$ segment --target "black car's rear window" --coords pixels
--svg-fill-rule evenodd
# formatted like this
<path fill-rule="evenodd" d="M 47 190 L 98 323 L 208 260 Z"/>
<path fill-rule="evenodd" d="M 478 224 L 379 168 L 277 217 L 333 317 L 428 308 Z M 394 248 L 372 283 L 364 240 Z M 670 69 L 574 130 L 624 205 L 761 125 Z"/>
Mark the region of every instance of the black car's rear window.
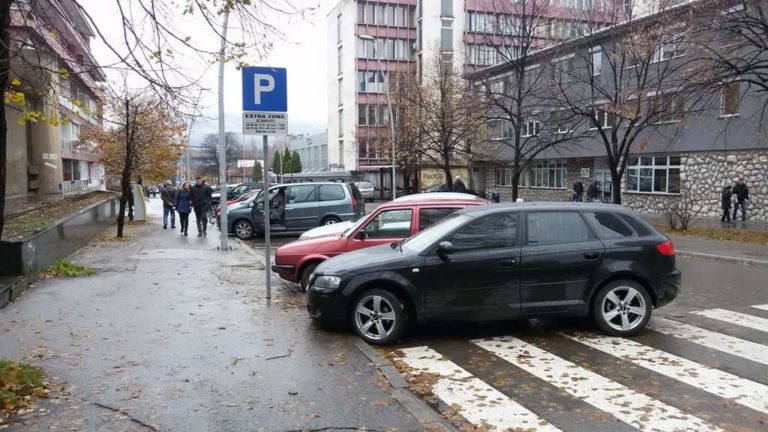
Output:
<path fill-rule="evenodd" d="M 626 222 L 637 232 L 640 237 L 650 236 L 652 232 L 648 226 L 643 222 L 638 220 L 631 215 L 623 213 L 616 213 L 620 218 Z"/>
<path fill-rule="evenodd" d="M 605 212 L 586 212 L 584 213 L 588 220 L 592 223 L 596 230 L 598 235 L 602 239 L 611 239 L 627 237 L 632 237 L 634 234 L 632 230 L 613 214 Z"/>

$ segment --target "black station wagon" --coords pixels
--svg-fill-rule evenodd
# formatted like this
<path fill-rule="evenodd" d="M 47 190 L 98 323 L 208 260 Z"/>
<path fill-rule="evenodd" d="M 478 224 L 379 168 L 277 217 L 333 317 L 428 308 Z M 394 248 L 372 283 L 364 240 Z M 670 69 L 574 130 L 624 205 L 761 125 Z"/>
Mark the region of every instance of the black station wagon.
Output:
<path fill-rule="evenodd" d="M 406 240 L 344 254 L 323 262 L 310 277 L 307 300 L 309 315 L 319 322 L 352 327 L 357 334 L 369 343 L 388 344 L 399 340 L 409 321 L 422 323 L 440 320 L 500 320 L 540 316 L 591 316 L 601 330 L 610 335 L 629 336 L 640 332 L 650 319 L 653 308 L 665 305 L 677 296 L 681 283 L 681 272 L 675 267 L 675 248 L 670 240 L 627 209 L 616 205 L 569 203 L 511 203 L 472 207 L 452 214 L 433 226 Z"/>

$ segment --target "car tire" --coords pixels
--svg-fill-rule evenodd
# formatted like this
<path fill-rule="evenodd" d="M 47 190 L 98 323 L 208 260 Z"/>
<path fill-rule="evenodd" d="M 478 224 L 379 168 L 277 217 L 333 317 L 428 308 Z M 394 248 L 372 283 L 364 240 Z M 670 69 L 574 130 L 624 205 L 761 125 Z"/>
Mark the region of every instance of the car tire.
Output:
<path fill-rule="evenodd" d="M 321 225 L 330 225 L 335 224 L 341 222 L 341 221 L 338 217 L 332 216 L 328 216 L 322 220 Z"/>
<path fill-rule="evenodd" d="M 303 291 L 307 291 L 308 287 L 309 278 L 316 268 L 320 263 L 312 263 L 306 266 L 305 266 L 301 273 L 300 282 Z"/>
<path fill-rule="evenodd" d="M 233 224 L 233 231 L 236 237 L 242 240 L 247 240 L 253 237 L 255 232 L 253 224 L 249 221 L 245 219 L 240 219 Z"/>
<path fill-rule="evenodd" d="M 594 298 L 592 306 L 592 316 L 597 326 L 606 334 L 623 337 L 635 335 L 644 329 L 651 317 L 653 306 L 647 290 L 639 283 L 629 280 L 615 280 L 602 287 Z"/>
<path fill-rule="evenodd" d="M 366 342 L 373 345 L 389 345 L 399 340 L 408 325 L 408 313 L 405 303 L 392 292 L 381 289 L 372 289 L 361 292 L 351 304 L 350 318 L 353 331 Z"/>

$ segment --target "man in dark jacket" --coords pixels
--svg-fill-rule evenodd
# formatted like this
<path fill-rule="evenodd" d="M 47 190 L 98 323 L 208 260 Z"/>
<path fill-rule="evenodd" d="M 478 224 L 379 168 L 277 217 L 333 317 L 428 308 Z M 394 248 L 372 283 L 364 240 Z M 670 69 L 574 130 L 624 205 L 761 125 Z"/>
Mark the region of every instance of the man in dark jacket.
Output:
<path fill-rule="evenodd" d="M 356 207 L 354 208 L 355 214 L 355 221 L 361 217 L 365 214 L 365 201 L 359 189 L 355 183 L 349 183 L 351 193 L 354 198 L 356 203 Z"/>
<path fill-rule="evenodd" d="M 578 202 L 582 202 L 583 201 L 584 189 L 583 183 L 579 181 L 578 181 L 576 182 L 575 182 L 573 187 L 574 193 L 574 201 Z"/>
<path fill-rule="evenodd" d="M 175 200 L 176 190 L 173 186 L 170 180 L 167 180 L 160 193 L 160 196 L 163 203 L 163 229 L 167 229 L 168 216 L 170 215 L 171 223 L 171 229 L 175 228 Z"/>
<path fill-rule="evenodd" d="M 736 221 L 739 208 L 741 207 L 742 221 L 746 221 L 747 202 L 749 199 L 749 193 L 747 185 L 741 180 L 737 178 L 736 185 L 733 187 L 732 192 L 736 199 L 733 212 L 733 220 Z"/>
<path fill-rule="evenodd" d="M 465 185 L 459 176 L 456 176 L 456 177 L 453 183 L 453 192 L 463 193 L 467 193 L 467 189 Z"/>
<path fill-rule="evenodd" d="M 212 190 L 209 186 L 204 183 L 200 176 L 196 178 L 196 184 L 191 189 L 192 199 L 191 199 L 195 215 L 198 232 L 198 237 L 206 235 L 207 223 L 207 214 L 208 208 L 211 204 Z"/>

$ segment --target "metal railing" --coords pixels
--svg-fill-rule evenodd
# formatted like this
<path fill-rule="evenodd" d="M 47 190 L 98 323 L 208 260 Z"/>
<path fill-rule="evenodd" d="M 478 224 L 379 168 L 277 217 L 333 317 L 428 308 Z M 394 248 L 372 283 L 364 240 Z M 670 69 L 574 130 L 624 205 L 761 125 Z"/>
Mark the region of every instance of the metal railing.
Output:
<path fill-rule="evenodd" d="M 62 190 L 64 194 L 78 192 L 97 188 L 100 184 L 97 182 L 92 183 L 88 178 L 83 180 L 78 180 L 62 181 Z"/>

